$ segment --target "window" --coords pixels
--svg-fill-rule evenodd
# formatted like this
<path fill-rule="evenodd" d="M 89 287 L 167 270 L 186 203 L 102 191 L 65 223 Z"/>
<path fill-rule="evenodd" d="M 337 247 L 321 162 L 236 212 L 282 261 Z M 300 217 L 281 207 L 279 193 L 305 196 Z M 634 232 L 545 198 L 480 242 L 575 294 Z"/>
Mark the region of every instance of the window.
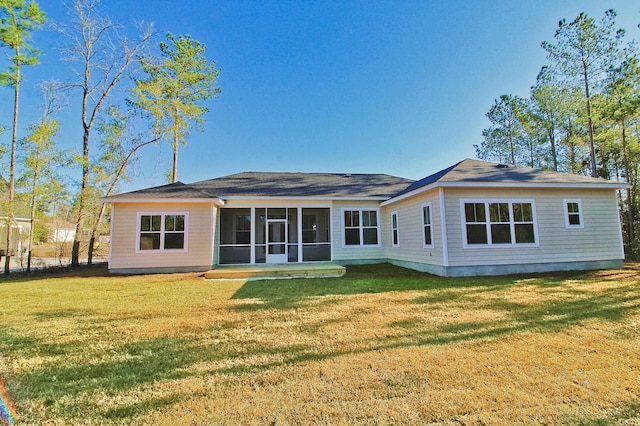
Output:
<path fill-rule="evenodd" d="M 512 244 L 511 233 L 511 228 L 510 209 L 508 203 L 489 203 L 489 210 L 491 233 L 491 244 Z"/>
<path fill-rule="evenodd" d="M 248 214 L 244 213 L 240 214 L 236 214 L 234 218 L 235 239 L 234 243 L 242 245 L 243 244 L 250 244 L 251 234 L 251 215 L 249 210 Z"/>
<path fill-rule="evenodd" d="M 487 245 L 494 246 L 522 244 L 536 245 L 536 233 L 534 215 L 534 205 L 532 201 L 468 201 L 462 200 L 465 245 Z"/>
<path fill-rule="evenodd" d="M 379 210 L 352 209 L 354 210 L 343 210 L 344 246 L 379 245 L 379 237 L 378 220 Z"/>
<path fill-rule="evenodd" d="M 514 218 L 515 240 L 517 244 L 536 244 L 535 233 L 535 229 L 533 215 L 533 208 L 531 203 L 513 203 L 512 205 Z"/>
<path fill-rule="evenodd" d="M 218 262 L 222 264 L 237 264 L 250 263 L 251 259 L 251 242 L 253 225 L 252 220 L 252 212 L 250 208 L 221 208 L 218 213 L 219 218 L 218 241 L 219 246 L 218 257 Z"/>
<path fill-rule="evenodd" d="M 399 238 L 398 217 L 398 213 L 399 212 L 395 211 L 391 213 L 392 231 L 392 246 L 395 247 L 399 247 Z"/>
<path fill-rule="evenodd" d="M 433 233 L 431 213 L 431 203 L 426 203 L 421 206 L 422 208 L 423 243 L 423 247 L 428 248 L 433 248 Z"/>
<path fill-rule="evenodd" d="M 318 241 L 318 216 L 315 214 L 303 214 L 302 227 L 302 235 L 303 243 L 314 243 Z"/>
<path fill-rule="evenodd" d="M 140 213 L 138 221 L 138 240 L 137 247 L 138 251 L 156 250 L 160 251 L 169 250 L 186 250 L 186 245 L 187 213 L 173 213 L 169 214 L 157 213 Z"/>
<path fill-rule="evenodd" d="M 564 200 L 565 220 L 566 228 L 583 228 L 584 226 L 582 214 L 582 207 L 580 199 L 574 199 L 572 200 Z"/>
<path fill-rule="evenodd" d="M 331 260 L 330 215 L 330 209 L 326 208 L 301 208 L 302 220 L 302 235 L 303 239 L 301 248 L 303 261 L 324 261 Z"/>
<path fill-rule="evenodd" d="M 464 208 L 466 224 L 466 240 L 467 244 L 488 244 L 487 233 L 487 224 L 485 204 L 483 203 L 465 203 Z"/>

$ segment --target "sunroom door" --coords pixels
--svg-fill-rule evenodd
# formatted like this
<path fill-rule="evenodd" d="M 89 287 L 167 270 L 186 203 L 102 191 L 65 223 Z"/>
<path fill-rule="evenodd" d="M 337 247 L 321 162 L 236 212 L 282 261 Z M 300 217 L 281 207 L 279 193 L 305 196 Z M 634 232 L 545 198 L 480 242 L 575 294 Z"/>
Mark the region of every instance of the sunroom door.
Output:
<path fill-rule="evenodd" d="M 267 219 L 267 244 L 266 263 L 271 263 L 275 264 L 280 263 L 288 263 L 287 246 L 287 224 L 286 219 Z"/>

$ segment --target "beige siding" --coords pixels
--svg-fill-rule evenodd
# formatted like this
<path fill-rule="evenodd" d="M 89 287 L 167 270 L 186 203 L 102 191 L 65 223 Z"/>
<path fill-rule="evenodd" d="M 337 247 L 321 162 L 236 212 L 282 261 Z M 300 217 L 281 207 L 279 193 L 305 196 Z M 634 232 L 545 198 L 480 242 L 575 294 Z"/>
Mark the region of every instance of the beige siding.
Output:
<path fill-rule="evenodd" d="M 481 189 L 475 188 L 471 190 L 459 189 L 445 189 L 449 261 L 450 266 L 523 264 L 559 262 L 575 262 L 623 259 L 615 191 L 593 189 L 589 190 L 531 189 Z M 530 199 L 534 201 L 537 220 L 537 247 L 463 247 L 463 228 L 461 210 L 461 199 Z M 563 199 L 582 199 L 584 228 L 566 229 Z"/>
<path fill-rule="evenodd" d="M 386 247 L 391 245 L 390 234 L 389 216 L 385 216 L 380 208 L 380 202 L 374 201 L 334 201 L 332 209 L 332 223 L 333 231 L 332 235 L 333 249 L 333 260 L 339 261 L 360 260 L 379 260 L 386 259 Z M 381 214 L 379 218 L 379 238 L 381 241 L 380 247 L 364 246 L 344 246 L 342 210 L 350 208 L 365 208 L 380 209 Z"/>
<path fill-rule="evenodd" d="M 434 190 L 384 207 L 384 223 L 387 223 L 385 244 L 387 257 L 392 260 L 421 263 L 443 266 L 443 249 L 441 227 L 441 210 L 438 190 Z M 431 220 L 433 231 L 433 248 L 425 248 L 423 242 L 423 230 L 422 205 L 431 202 Z M 399 247 L 393 247 L 391 241 L 391 214 L 394 210 L 398 212 L 399 232 Z"/>
<path fill-rule="evenodd" d="M 165 204 L 159 203 L 115 203 L 112 215 L 112 231 L 111 240 L 110 269 L 172 268 L 178 268 L 199 267 L 212 265 L 213 253 L 213 235 L 214 209 L 212 204 L 198 203 Z M 189 212 L 187 250 L 183 252 L 146 252 L 142 253 L 136 251 L 137 233 L 138 212 L 152 213 Z"/>

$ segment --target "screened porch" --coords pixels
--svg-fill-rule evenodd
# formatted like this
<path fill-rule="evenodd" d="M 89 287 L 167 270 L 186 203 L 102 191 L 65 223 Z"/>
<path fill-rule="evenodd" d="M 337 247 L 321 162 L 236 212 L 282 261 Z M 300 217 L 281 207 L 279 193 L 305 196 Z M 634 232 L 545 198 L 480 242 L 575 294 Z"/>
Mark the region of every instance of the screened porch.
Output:
<path fill-rule="evenodd" d="M 331 261 L 331 243 L 330 208 L 290 207 L 288 208 L 221 208 L 219 216 L 219 264 L 275 264 L 326 261 Z"/>

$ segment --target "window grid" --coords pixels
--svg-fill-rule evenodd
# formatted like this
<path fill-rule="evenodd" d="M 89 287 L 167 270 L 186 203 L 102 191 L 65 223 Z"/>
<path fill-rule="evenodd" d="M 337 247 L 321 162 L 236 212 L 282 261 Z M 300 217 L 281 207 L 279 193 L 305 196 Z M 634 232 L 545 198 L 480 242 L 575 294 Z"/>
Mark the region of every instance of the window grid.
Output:
<path fill-rule="evenodd" d="M 399 231 L 398 216 L 398 212 L 396 211 L 392 212 L 391 216 L 392 222 L 392 246 L 395 247 L 399 247 Z"/>
<path fill-rule="evenodd" d="M 423 235 L 423 247 L 428 248 L 433 248 L 433 232 L 431 212 L 431 203 L 421 205 L 422 211 Z"/>
<path fill-rule="evenodd" d="M 187 213 L 138 213 L 138 227 L 136 252 L 160 251 L 182 251 L 186 250 L 186 229 Z"/>
<path fill-rule="evenodd" d="M 565 220 L 566 228 L 583 228 L 584 226 L 582 208 L 581 200 L 577 199 L 564 200 Z"/>
<path fill-rule="evenodd" d="M 507 201 L 503 200 L 489 201 L 462 200 L 463 214 L 463 222 L 465 235 L 464 246 L 502 246 L 525 245 L 537 245 L 537 239 L 534 215 L 533 201 Z"/>
<path fill-rule="evenodd" d="M 343 227 L 344 235 L 343 242 L 344 246 L 380 246 L 379 235 L 379 210 L 375 209 L 343 209 Z"/>

